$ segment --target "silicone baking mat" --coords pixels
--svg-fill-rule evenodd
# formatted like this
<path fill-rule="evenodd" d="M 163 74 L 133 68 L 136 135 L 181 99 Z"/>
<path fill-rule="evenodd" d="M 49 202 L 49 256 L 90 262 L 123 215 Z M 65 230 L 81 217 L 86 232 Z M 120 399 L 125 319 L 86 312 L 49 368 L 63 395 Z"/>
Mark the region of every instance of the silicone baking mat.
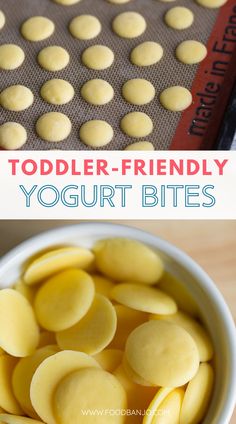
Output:
<path fill-rule="evenodd" d="M 20 0 L 0 0 L 0 7 L 6 15 L 6 24 L 0 34 L 1 43 L 15 43 L 21 46 L 26 54 L 26 59 L 21 67 L 13 71 L 0 71 L 0 90 L 14 84 L 24 84 L 33 91 L 35 98 L 33 106 L 22 112 L 9 112 L 0 107 L 0 123 L 16 121 L 24 125 L 28 133 L 28 140 L 22 149 L 27 150 L 47 150 L 51 149 L 74 150 L 90 149 L 79 140 L 79 128 L 85 122 L 92 119 L 102 119 L 110 123 L 114 130 L 114 139 L 103 150 L 122 150 L 131 143 L 136 141 L 121 132 L 120 121 L 124 115 L 131 111 L 143 111 L 150 116 L 154 124 L 154 131 L 147 139 L 153 143 L 156 149 L 193 149 L 212 148 L 216 136 L 217 130 L 233 84 L 235 69 L 231 68 L 233 61 L 233 50 L 235 46 L 236 16 L 235 0 L 228 0 L 227 4 L 219 10 L 200 7 L 194 0 L 179 0 L 172 4 L 154 0 L 134 0 L 122 5 L 115 5 L 103 0 L 84 0 L 72 6 L 61 6 L 50 0 Z M 35 132 L 35 124 L 40 115 L 50 111 L 60 111 L 69 116 L 73 125 L 72 133 L 65 141 L 58 143 L 48 143 L 40 139 Z M 147 30 L 142 36 L 129 40 L 118 37 L 112 30 L 111 25 L 113 18 L 123 11 L 136 11 L 142 14 L 147 22 Z M 140 107 L 130 105 L 122 98 L 121 91 L 122 86 L 127 80 L 140 77 L 149 80 L 154 84 L 156 91 L 155 100 L 148 105 Z M 40 89 L 43 83 L 52 78 L 62 78 L 69 81 L 75 89 L 76 95 L 71 103 L 61 106 L 48 105 L 40 96 Z M 170 112 L 162 108 L 159 102 L 159 95 L 162 90 L 171 85 L 183 85 L 192 91 L 194 100 L 193 105 L 182 114 Z M 93 78 L 102 78 L 110 82 L 115 90 L 114 101 L 104 106 L 92 106 L 85 102 L 80 95 L 80 90 L 83 84 Z M 41 42 L 33 43 L 24 40 L 20 33 L 20 26 L 28 17 L 39 15 L 48 17 L 54 21 L 57 29 L 50 38 Z M 73 38 L 68 31 L 68 25 L 71 19 L 79 14 L 92 14 L 98 17 L 102 24 L 102 32 L 97 38 L 89 41 L 81 41 Z M 115 61 L 112 67 L 103 71 L 91 71 L 81 64 L 81 55 L 84 49 L 95 44 L 103 44 L 108 46 L 115 52 Z M 132 65 L 129 59 L 131 49 L 146 40 L 159 42 L 164 47 L 164 57 L 159 63 L 150 67 L 140 68 Z M 209 55 L 200 66 L 189 66 L 179 63 L 175 57 L 175 50 L 178 43 L 187 39 L 196 39 L 208 45 Z M 37 55 L 42 48 L 49 45 L 59 45 L 67 49 L 70 54 L 71 60 L 68 67 L 58 72 L 46 72 L 37 63 Z M 192 27 L 183 31 L 178 31 L 168 28 L 163 21 L 164 13 L 174 5 L 190 7 L 195 17 Z M 222 50 L 224 43 L 229 53 L 213 52 L 213 49 Z M 232 41 L 223 41 L 224 35 Z M 230 26 L 231 30 L 226 30 Z"/>

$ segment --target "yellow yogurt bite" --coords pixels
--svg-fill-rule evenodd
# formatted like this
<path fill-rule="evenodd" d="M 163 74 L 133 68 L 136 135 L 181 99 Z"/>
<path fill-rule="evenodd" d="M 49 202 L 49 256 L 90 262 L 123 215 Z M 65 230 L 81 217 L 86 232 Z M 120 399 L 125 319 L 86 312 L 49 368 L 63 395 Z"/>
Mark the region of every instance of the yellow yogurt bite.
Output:
<path fill-rule="evenodd" d="M 119 36 L 123 38 L 129 38 L 127 39 L 139 37 L 141 35 L 145 32 L 147 25 L 145 20 L 143 16 L 136 12 L 131 12 L 133 11 L 129 12 L 124 12 L 120 14 L 113 20 L 112 27 L 114 32 Z"/>
<path fill-rule="evenodd" d="M 162 46 L 158 43 L 151 41 L 147 41 L 142 43 L 137 46 L 132 50 L 130 58 L 132 63 L 137 66 L 141 67 L 150 66 L 155 64 L 159 62 L 163 56 L 164 51 L 163 50 Z"/>
<path fill-rule="evenodd" d="M 74 326 L 63 331 L 57 332 L 56 336 L 57 342 L 61 349 L 68 349 L 85 352 L 90 355 L 94 355 L 100 352 L 109 345 L 113 338 L 117 327 L 117 319 L 114 307 L 110 301 L 104 296 L 96 294 L 93 302 L 87 314 L 79 321 Z"/>
<path fill-rule="evenodd" d="M 40 91 L 41 97 L 47 102 L 51 104 L 58 105 L 66 104 L 70 102 L 73 98 L 75 93 L 73 86 L 67 81 L 60 79 L 53 79 L 44 83 Z"/>
<path fill-rule="evenodd" d="M 174 300 L 169 296 L 157 288 L 149 287 L 146 285 L 130 283 L 122 283 L 115 286 L 111 292 L 111 297 L 117 302 L 136 310 L 147 312 L 156 311 L 156 312 L 164 315 L 173 314 L 177 311 L 177 306 Z"/>
<path fill-rule="evenodd" d="M 72 247 L 67 247 L 55 249 L 41 255 L 32 261 L 27 267 L 23 275 L 24 282 L 28 285 L 32 285 L 40 283 L 43 280 L 65 269 L 73 267 L 77 267 L 81 269 L 85 269 L 91 265 L 94 259 L 93 253 L 88 249 L 75 246 L 70 246 Z"/>
<path fill-rule="evenodd" d="M 83 86 L 81 90 L 81 95 L 85 101 L 86 101 L 90 104 L 98 106 L 100 105 L 104 105 L 108 103 L 113 99 L 114 95 L 114 90 L 112 86 L 107 81 L 100 79 L 94 79 L 86 82 Z"/>
<path fill-rule="evenodd" d="M 160 101 L 162 105 L 164 108 L 173 112 L 179 112 L 183 111 L 189 107 L 192 103 L 192 95 L 190 91 L 184 87 L 178 86 L 174 86 L 166 89 L 160 94 Z"/>
<path fill-rule="evenodd" d="M 31 90 L 28 88 L 22 85 L 14 85 L 6 88 L 1 92 L 0 97 L 0 103 L 2 107 L 6 109 L 11 111 L 18 112 L 22 111 L 28 108 L 32 105 L 34 100 L 34 96 Z"/>
<path fill-rule="evenodd" d="M 170 28 L 178 30 L 183 30 L 190 27 L 193 23 L 194 19 L 194 15 L 192 11 L 185 7 L 176 6 L 178 7 L 171 8 L 166 14 L 165 17 L 165 22 Z"/>
<path fill-rule="evenodd" d="M 204 44 L 194 40 L 186 40 L 179 44 L 176 50 L 176 56 L 179 61 L 185 64 L 186 64 L 190 65 L 199 63 L 204 60 L 207 55 L 207 49 L 205 45 Z"/>
<path fill-rule="evenodd" d="M 69 25 L 69 30 L 72 36 L 78 39 L 83 40 L 90 40 L 97 37 L 101 31 L 102 27 L 100 22 L 97 17 L 96 17 L 92 15 L 81 15 L 74 18 L 73 18 Z"/>
<path fill-rule="evenodd" d="M 4 350 L 6 352 L 13 356 L 22 357 L 32 354 L 36 348 L 39 340 L 39 331 L 32 307 L 28 301 L 19 293 L 12 289 L 4 289 L 0 291 L 0 345 Z"/>
<path fill-rule="evenodd" d="M 136 78 L 138 79 L 133 79 L 128 81 L 123 85 L 122 90 L 122 94 L 125 100 L 131 104 L 136 105 L 144 105 L 149 103 L 154 99 L 155 95 L 155 89 L 153 85 L 150 81 L 144 80 L 146 79 Z"/>
<path fill-rule="evenodd" d="M 124 150 L 133 151 L 153 151 L 155 150 L 154 146 L 151 142 L 145 141 L 140 141 L 133 143 L 127 146 Z"/>
<path fill-rule="evenodd" d="M 80 2 L 82 0 L 52 0 L 56 3 L 61 5 L 68 6 L 76 4 Z"/>
<path fill-rule="evenodd" d="M 93 281 L 89 274 L 77 268 L 66 270 L 52 277 L 44 283 L 44 284 L 38 291 L 34 302 L 36 315 L 39 323 L 44 328 L 50 331 L 62 331 L 76 324 L 88 311 L 93 301 L 95 290 Z"/>
<path fill-rule="evenodd" d="M 59 142 L 64 140 L 70 135 L 72 127 L 70 119 L 64 114 L 59 112 L 50 112 L 41 116 L 38 120 L 36 124 L 36 131 L 39 137 L 44 140 L 50 142 Z"/>
<path fill-rule="evenodd" d="M 11 382 L 14 369 L 17 363 L 17 360 L 18 359 L 6 354 L 0 355 L 0 377 L 1 381 L 0 402 L 0 406 L 6 411 L 13 414 L 20 414 L 23 412 L 14 395 L 12 391 Z"/>
<path fill-rule="evenodd" d="M 157 386 L 170 387 L 176 387 L 184 385 L 192 379 L 197 373 L 199 366 L 199 355 L 196 344 L 190 335 L 182 328 L 172 323 L 161 321 L 149 321 L 148 323 L 144 323 L 133 331 L 128 338 L 126 345 L 125 353 L 127 361 L 135 372 L 147 381 Z"/>
<path fill-rule="evenodd" d="M 143 419 L 143 424 L 152 424 L 153 420 L 154 419 L 159 407 L 162 403 L 167 397 L 172 391 L 173 393 L 173 388 L 169 388 L 165 387 L 166 388 L 162 388 L 158 389 L 147 408 L 148 413 L 146 413 Z"/>
<path fill-rule="evenodd" d="M 196 375 L 188 385 L 185 393 L 182 407 L 180 417 L 180 424 L 187 424 L 200 423 L 204 417 L 209 403 L 212 392 L 214 379 L 214 375 L 213 370 L 210 364 L 205 363 L 200 365 L 198 373 Z"/>
<path fill-rule="evenodd" d="M 29 418 L 24 416 L 20 416 L 8 414 L 0 414 L 0 416 L 1 424 L 43 424 L 41 421 Z"/>
<path fill-rule="evenodd" d="M 82 142 L 88 146 L 95 148 L 100 147 L 106 146 L 108 144 L 112 141 L 114 134 L 113 128 L 106 121 L 98 120 L 93 120 L 85 123 L 81 126 L 79 133 L 80 138 Z"/>
<path fill-rule="evenodd" d="M 146 113 L 142 112 L 131 112 L 126 115 L 125 115 L 121 121 L 121 128 L 124 133 L 131 137 L 138 138 L 145 137 L 152 133 L 153 129 L 153 123 L 151 119 Z"/>
<path fill-rule="evenodd" d="M 168 394 L 160 405 L 154 412 L 155 412 L 152 424 L 179 424 L 179 418 L 183 400 L 184 396 L 184 390 L 180 388 L 178 388 L 174 390 L 169 394 Z"/>
<path fill-rule="evenodd" d="M 6 19 L 5 20 L 5 16 L 2 10 L 0 10 L 0 30 L 4 27 Z"/>
<path fill-rule="evenodd" d="M 229 1 L 227 0 L 196 0 L 197 3 L 201 6 L 209 8 L 216 8 L 220 7 L 224 5 Z"/>
<path fill-rule="evenodd" d="M 18 68 L 19 67 L 23 64 L 25 58 L 25 54 L 21 47 L 17 45 L 13 44 L 4 44 L 0 46 L 0 69 L 7 70 L 13 70 Z"/>
<path fill-rule="evenodd" d="M 46 47 L 39 52 L 38 57 L 37 59 L 40 66 L 45 70 L 54 72 L 57 71 L 64 69 L 69 63 L 70 59 L 70 57 L 67 51 L 63 48 L 59 46 L 48 46 L 50 47 Z"/>
<path fill-rule="evenodd" d="M 93 247 L 93 251 L 95 255 L 95 263 L 100 272 L 117 281 L 122 281 L 126 280 L 148 284 L 154 284 L 158 282 L 163 272 L 163 264 L 158 254 L 147 246 L 135 240 L 120 238 L 112 238 L 98 241 Z"/>
<path fill-rule="evenodd" d="M 83 53 L 82 56 L 82 62 L 87 68 L 95 70 L 103 70 L 108 68 L 113 64 L 114 60 L 114 54 L 112 50 L 108 47 L 103 45 L 96 45 L 88 47 Z"/>
<path fill-rule="evenodd" d="M 54 395 L 54 402 L 55 414 L 60 424 L 66 424 L 70 423 L 77 424 L 91 424 L 95 422 L 98 424 L 124 424 L 124 416 L 121 414 L 115 414 L 111 411 L 121 411 L 125 409 L 127 405 L 127 399 L 125 391 L 123 387 L 116 377 L 109 373 L 103 370 L 94 368 L 87 368 L 73 373 L 64 378 L 59 384 Z M 96 418 L 84 414 L 85 405 L 87 410 L 105 412 L 100 415 L 97 413 Z"/>
<path fill-rule="evenodd" d="M 44 40 L 50 37 L 53 33 L 55 29 L 55 26 L 53 22 L 49 19 L 45 17 L 41 16 L 36 16 L 30 18 L 24 22 L 21 28 L 21 33 L 23 37 L 27 40 L 32 42 L 36 42 Z"/>
<path fill-rule="evenodd" d="M 6 150 L 15 150 L 19 149 L 26 143 L 27 139 L 27 133 L 25 129 L 21 124 L 14 122 L 9 122 L 2 124 L 0 127 L 0 147 Z"/>

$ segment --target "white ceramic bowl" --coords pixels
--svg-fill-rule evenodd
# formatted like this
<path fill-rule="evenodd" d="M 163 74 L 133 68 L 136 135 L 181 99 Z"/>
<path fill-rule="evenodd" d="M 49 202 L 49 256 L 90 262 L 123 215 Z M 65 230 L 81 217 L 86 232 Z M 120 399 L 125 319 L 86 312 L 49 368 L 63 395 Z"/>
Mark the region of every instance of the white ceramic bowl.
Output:
<path fill-rule="evenodd" d="M 20 274 L 22 264 L 31 256 L 40 250 L 55 245 L 71 244 L 90 247 L 99 239 L 113 237 L 126 237 L 136 239 L 147 244 L 159 252 L 165 263 L 166 268 L 179 278 L 195 300 L 198 306 L 201 317 L 211 335 L 214 344 L 216 355 L 215 365 L 216 369 L 216 377 L 214 395 L 204 424 L 229 424 L 236 400 L 236 343 L 234 323 L 228 308 L 223 298 L 210 278 L 190 257 L 172 245 L 157 237 L 135 228 L 107 223 L 82 223 L 51 230 L 34 237 L 24 242 L 12 250 L 0 260 L 0 287 L 8 287 L 16 281 Z"/>

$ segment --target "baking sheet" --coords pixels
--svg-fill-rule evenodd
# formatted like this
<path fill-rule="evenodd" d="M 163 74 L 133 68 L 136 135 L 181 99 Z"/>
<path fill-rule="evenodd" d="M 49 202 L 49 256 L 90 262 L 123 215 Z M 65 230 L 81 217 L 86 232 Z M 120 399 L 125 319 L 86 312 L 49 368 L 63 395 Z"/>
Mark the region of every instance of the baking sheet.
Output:
<path fill-rule="evenodd" d="M 153 143 L 156 149 L 164 150 L 170 147 L 181 117 L 181 113 L 172 113 L 162 108 L 159 102 L 159 94 L 165 88 L 172 85 L 182 85 L 191 89 L 196 74 L 198 70 L 198 65 L 190 66 L 179 63 L 175 58 L 174 52 L 178 43 L 186 39 L 194 39 L 207 43 L 218 16 L 220 10 L 205 9 L 196 4 L 194 0 L 178 0 L 174 5 L 190 7 L 195 16 L 195 21 L 191 28 L 181 31 L 172 30 L 164 24 L 163 17 L 165 13 L 173 4 L 161 2 L 156 0 L 137 0 L 121 5 L 113 5 L 104 0 L 83 0 L 74 6 L 66 7 L 56 4 L 50 0 L 21 0 L 20 4 L 15 0 L 1 0 L 0 5 L 6 16 L 6 25 L 0 34 L 2 43 L 15 43 L 21 46 L 26 54 L 26 60 L 21 67 L 13 71 L 0 71 L 0 90 L 14 84 L 24 84 L 34 92 L 35 100 L 32 107 L 20 113 L 12 112 L 0 108 L 0 123 L 11 121 L 17 121 L 26 127 L 28 134 L 28 142 L 23 146 L 22 150 L 47 150 L 51 149 L 74 150 L 83 150 L 90 149 L 79 140 L 79 128 L 85 122 L 92 119 L 102 119 L 108 121 L 114 129 L 115 134 L 113 141 L 103 150 L 122 150 L 128 145 L 136 140 L 122 133 L 120 126 L 120 121 L 125 114 L 135 110 L 145 112 L 152 118 L 154 125 L 154 131 L 147 139 Z M 40 139 L 35 132 L 35 124 L 40 115 L 50 111 L 59 111 L 68 115 L 74 127 L 68 139 L 59 143 L 48 143 Z M 121 12 L 134 10 L 142 14 L 147 22 L 147 30 L 143 35 L 135 39 L 129 40 L 123 39 L 114 34 L 111 28 L 111 23 L 114 17 Z M 148 105 L 140 107 L 130 105 L 122 98 L 121 91 L 123 83 L 132 78 L 146 78 L 154 84 L 157 93 L 154 101 Z M 69 81 L 75 89 L 76 94 L 72 102 L 66 105 L 58 106 L 49 105 L 41 99 L 39 94 L 42 84 L 52 78 L 62 78 Z M 94 78 L 102 78 L 111 83 L 115 90 L 115 99 L 110 103 L 101 107 L 92 106 L 86 103 L 80 95 L 80 89 L 85 82 Z M 41 42 L 33 43 L 27 41 L 22 38 L 19 30 L 22 23 L 28 18 L 37 15 L 46 16 L 53 20 L 56 26 L 55 33 L 48 39 Z M 99 18 L 103 28 L 101 34 L 95 39 L 87 41 L 75 40 L 68 31 L 68 25 L 71 19 L 79 14 L 93 14 Z M 103 71 L 95 71 L 87 69 L 81 62 L 81 55 L 84 49 L 95 44 L 103 44 L 108 46 L 114 51 L 116 59 L 112 67 Z M 157 64 L 150 67 L 140 68 L 132 65 L 129 60 L 131 50 L 140 43 L 147 40 L 160 42 L 164 49 L 164 58 Z M 60 72 L 48 72 L 40 68 L 36 59 L 39 52 L 42 48 L 49 45 L 59 45 L 67 49 L 71 57 L 70 65 Z"/>

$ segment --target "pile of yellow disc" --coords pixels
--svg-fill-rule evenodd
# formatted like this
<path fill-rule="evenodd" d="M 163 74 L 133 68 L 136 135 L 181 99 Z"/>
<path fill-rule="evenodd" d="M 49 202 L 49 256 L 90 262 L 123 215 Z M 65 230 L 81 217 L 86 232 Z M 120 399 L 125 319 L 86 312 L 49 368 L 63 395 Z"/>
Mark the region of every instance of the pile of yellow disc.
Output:
<path fill-rule="evenodd" d="M 75 246 L 62 247 L 40 252 L 23 264 L 22 273 L 12 288 L 0 289 L 0 423 L 11 424 L 164 424 L 199 424 L 206 415 L 213 387 L 214 373 L 209 361 L 213 358 L 213 346 L 207 331 L 197 319 L 195 309 L 190 300 L 187 307 L 179 309 L 189 295 L 173 290 L 175 278 L 166 273 L 161 256 L 149 247 L 135 240 L 120 238 L 112 238 L 98 241 L 91 250 Z"/>

